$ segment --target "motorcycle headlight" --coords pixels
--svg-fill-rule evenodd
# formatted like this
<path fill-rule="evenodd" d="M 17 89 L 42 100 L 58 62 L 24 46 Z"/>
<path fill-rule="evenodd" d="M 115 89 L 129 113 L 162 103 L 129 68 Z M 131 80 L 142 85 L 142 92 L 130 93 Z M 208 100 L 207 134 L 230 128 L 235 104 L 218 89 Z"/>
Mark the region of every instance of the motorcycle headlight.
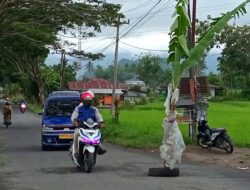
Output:
<path fill-rule="evenodd" d="M 52 131 L 54 129 L 45 125 L 42 125 L 42 131 Z"/>

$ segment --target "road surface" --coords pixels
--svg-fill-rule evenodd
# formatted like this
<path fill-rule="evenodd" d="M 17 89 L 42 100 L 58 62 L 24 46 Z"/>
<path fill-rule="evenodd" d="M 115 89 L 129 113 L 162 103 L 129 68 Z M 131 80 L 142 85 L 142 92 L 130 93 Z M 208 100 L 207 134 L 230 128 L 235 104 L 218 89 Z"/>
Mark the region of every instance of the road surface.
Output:
<path fill-rule="evenodd" d="M 23 114 L 14 109 L 13 124 L 8 130 L 2 124 L 2 117 L 0 120 L 0 143 L 3 143 L 5 147 L 5 165 L 0 168 L 0 190 L 81 190 L 126 190 L 130 189 L 137 190 L 183 190 L 202 190 L 206 189 L 211 190 L 245 190 L 250 188 L 250 172 L 200 164 L 184 160 L 181 166 L 181 176 L 173 178 L 159 177 L 148 177 L 147 172 L 149 167 L 160 167 L 161 163 L 158 153 L 152 153 L 136 150 L 127 149 L 112 145 L 106 144 L 108 153 L 98 157 L 97 164 L 92 173 L 87 174 L 78 170 L 73 164 L 71 160 L 67 149 L 61 150 L 41 151 L 40 141 L 40 129 L 41 117 L 37 115 L 27 112 Z"/>

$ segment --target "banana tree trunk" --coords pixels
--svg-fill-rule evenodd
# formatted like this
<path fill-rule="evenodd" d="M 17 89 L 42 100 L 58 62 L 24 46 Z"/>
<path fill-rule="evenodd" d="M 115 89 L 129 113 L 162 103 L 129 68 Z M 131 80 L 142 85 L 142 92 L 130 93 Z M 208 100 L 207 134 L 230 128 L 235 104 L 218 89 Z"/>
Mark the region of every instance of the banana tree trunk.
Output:
<path fill-rule="evenodd" d="M 165 110 L 166 116 L 163 121 L 162 125 L 164 129 L 164 132 L 162 144 L 160 147 L 160 154 L 164 164 L 164 167 L 167 167 L 171 169 L 175 168 L 176 164 L 181 162 L 181 158 L 182 154 L 186 147 L 181 133 L 179 129 L 178 124 L 176 120 L 176 113 L 175 106 L 178 99 L 179 93 L 179 89 L 173 89 L 172 85 L 170 84 L 169 83 L 168 90 L 168 95 L 164 105 L 166 108 Z"/>

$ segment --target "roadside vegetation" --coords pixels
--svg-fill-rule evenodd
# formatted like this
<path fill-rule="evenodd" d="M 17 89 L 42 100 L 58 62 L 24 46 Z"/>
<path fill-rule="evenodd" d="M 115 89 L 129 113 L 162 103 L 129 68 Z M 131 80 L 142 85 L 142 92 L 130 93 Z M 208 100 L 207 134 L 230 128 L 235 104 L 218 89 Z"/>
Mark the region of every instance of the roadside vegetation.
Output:
<path fill-rule="evenodd" d="M 31 112 L 35 113 L 39 113 L 43 112 L 42 106 L 39 104 L 35 103 L 31 104 L 33 103 L 29 104 L 28 103 L 28 108 Z"/>
<path fill-rule="evenodd" d="M 106 122 L 106 127 L 104 130 L 104 138 L 109 142 L 122 145 L 124 146 L 140 148 L 157 148 L 160 146 L 163 134 L 162 123 L 164 116 L 164 101 L 160 100 L 154 102 L 128 109 L 123 108 L 120 115 L 120 123 L 114 123 L 110 114 L 110 110 L 102 109 L 101 111 Z M 250 102 L 248 101 L 225 101 L 223 102 L 209 102 L 208 115 L 208 124 L 213 128 L 225 127 L 228 131 L 233 142 L 237 146 L 250 147 L 250 125 L 249 127 L 250 119 Z M 186 144 L 191 144 L 192 142 L 188 133 L 188 124 L 181 123 L 179 126 Z"/>

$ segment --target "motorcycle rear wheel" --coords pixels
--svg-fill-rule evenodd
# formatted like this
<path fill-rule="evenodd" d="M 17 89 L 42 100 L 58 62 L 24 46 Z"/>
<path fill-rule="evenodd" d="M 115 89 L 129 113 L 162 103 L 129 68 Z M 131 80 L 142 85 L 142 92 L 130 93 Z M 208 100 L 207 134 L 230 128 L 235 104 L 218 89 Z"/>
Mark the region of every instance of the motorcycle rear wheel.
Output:
<path fill-rule="evenodd" d="M 197 142 L 200 147 L 204 148 L 208 148 L 209 146 L 203 142 L 206 142 L 204 137 L 200 136 L 201 137 L 197 137 Z"/>
<path fill-rule="evenodd" d="M 4 124 L 6 127 L 7 128 L 11 125 L 11 121 L 8 120 L 4 122 Z"/>

